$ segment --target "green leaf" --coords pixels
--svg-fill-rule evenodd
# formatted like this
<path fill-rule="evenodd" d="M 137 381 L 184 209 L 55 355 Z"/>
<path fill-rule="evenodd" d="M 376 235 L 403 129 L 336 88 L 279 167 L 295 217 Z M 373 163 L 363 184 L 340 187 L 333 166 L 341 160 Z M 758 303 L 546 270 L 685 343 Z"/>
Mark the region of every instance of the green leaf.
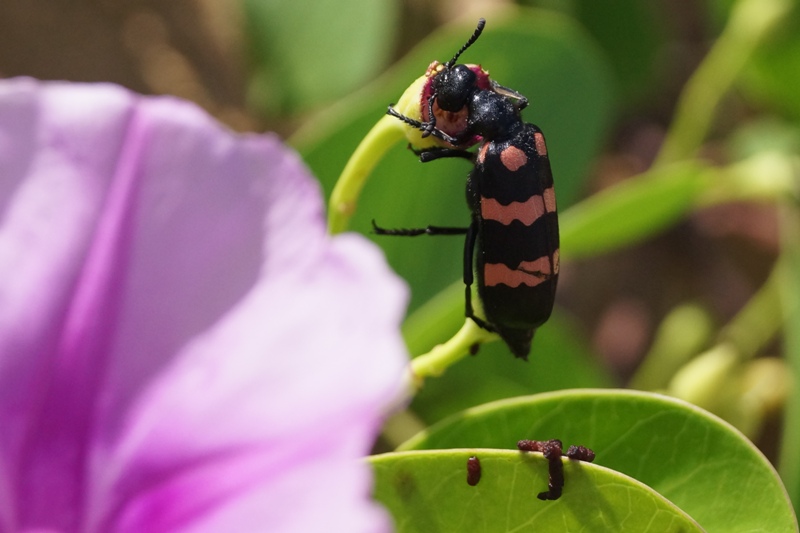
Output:
<path fill-rule="evenodd" d="M 779 477 L 765 457 L 738 431 L 718 418 L 687 403 L 660 395 L 631 391 L 584 390 L 580 391 L 564 391 L 497 402 L 468 410 L 438 424 L 401 446 L 400 451 L 465 447 L 511 449 L 519 439 L 561 439 L 565 445 L 576 444 L 592 448 L 597 454 L 595 463 L 623 473 L 648 485 L 689 514 L 707 531 L 728 533 L 747 532 L 798 532 L 796 518 Z"/>
<path fill-rule="evenodd" d="M 578 20 L 603 48 L 613 66 L 620 88 L 621 95 L 620 103 L 627 108 L 641 102 L 643 97 L 652 92 L 656 83 L 663 83 L 657 74 L 661 64 L 658 60 L 659 51 L 667 44 L 667 24 L 657 4 L 635 0 L 617 0 L 613 2 L 599 2 L 595 0 L 523 0 L 522 4 L 557 10 Z"/>
<path fill-rule="evenodd" d="M 598 2 L 594 0 L 577 0 L 575 15 L 604 48 L 613 64 L 623 92 L 624 105 L 630 106 L 631 102 L 640 101 L 645 94 L 651 92 L 658 79 L 656 75 L 659 66 L 658 53 L 667 42 L 666 21 L 660 14 L 658 6 L 652 3 L 635 0 L 618 0 L 614 2 Z"/>
<path fill-rule="evenodd" d="M 701 528 L 678 508 L 654 491 L 635 480 L 606 468 L 582 462 L 563 460 L 565 485 L 561 498 L 555 501 L 541 501 L 535 496 L 548 488 L 548 461 L 539 453 L 524 453 L 506 450 L 471 449 L 458 450 L 393 453 L 370 457 L 376 476 L 375 496 L 394 516 L 398 532 L 410 533 L 546 531 L 577 531 L 626 533 L 701 532 Z M 473 455 L 479 457 L 482 473 L 479 483 L 471 487 L 466 481 L 466 460 Z"/>
<path fill-rule="evenodd" d="M 796 89 L 800 83 L 800 9 L 795 1 L 791 12 L 782 18 L 781 23 L 762 46 L 758 48 L 745 73 L 743 86 L 750 96 L 775 110 L 784 112 L 795 120 L 800 117 L 800 93 Z"/>
<path fill-rule="evenodd" d="M 382 70 L 394 45 L 399 7 L 396 1 L 349 0 L 345 2 L 320 2 L 313 0 L 295 0 L 288 2 L 269 0 L 244 0 L 243 4 L 250 55 L 254 63 L 253 83 L 250 89 L 251 100 L 261 109 L 270 114 L 282 114 L 299 111 L 334 100 L 362 85 Z"/>

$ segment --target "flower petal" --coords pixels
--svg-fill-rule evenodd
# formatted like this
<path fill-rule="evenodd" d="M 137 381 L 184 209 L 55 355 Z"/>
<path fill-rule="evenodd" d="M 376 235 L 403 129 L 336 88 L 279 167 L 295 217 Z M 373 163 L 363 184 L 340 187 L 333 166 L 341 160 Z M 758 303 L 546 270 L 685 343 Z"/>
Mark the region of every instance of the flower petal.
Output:
<path fill-rule="evenodd" d="M 0 426 L 11 429 L 0 436 L 0 500 L 0 525 L 107 531 L 191 531 L 308 529 L 298 523 L 328 529 L 334 519 L 342 519 L 341 531 L 373 530 L 386 525 L 386 517 L 367 500 L 370 474 L 356 458 L 367 453 L 387 405 L 398 395 L 406 355 L 398 331 L 406 292 L 374 247 L 356 236 L 326 237 L 319 190 L 297 158 L 270 136 L 237 136 L 221 128 L 194 106 L 168 98 L 142 99 L 116 87 L 49 84 L 20 80 L 0 84 L 0 151 L 3 224 L 0 228 L 0 362 Z"/>

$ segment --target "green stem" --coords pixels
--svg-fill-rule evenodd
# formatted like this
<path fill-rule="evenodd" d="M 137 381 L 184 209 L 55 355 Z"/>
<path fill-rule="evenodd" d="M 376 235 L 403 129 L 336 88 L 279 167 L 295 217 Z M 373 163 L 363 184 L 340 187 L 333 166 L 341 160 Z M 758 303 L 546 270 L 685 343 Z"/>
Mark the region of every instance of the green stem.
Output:
<path fill-rule="evenodd" d="M 328 225 L 330 234 L 339 233 L 346 230 L 350 219 L 355 211 L 358 198 L 367 178 L 388 149 L 404 137 L 417 149 L 427 148 L 441 143 L 434 136 L 423 138 L 421 132 L 388 115 L 384 115 L 367 134 L 351 156 L 335 185 L 330 198 Z M 416 79 L 404 92 L 394 107 L 398 112 L 415 119 L 421 119 L 420 96 L 428 77 L 424 75 Z"/>
<path fill-rule="evenodd" d="M 796 177 L 797 158 L 778 152 L 761 152 L 749 158 L 723 168 L 715 169 L 716 175 L 713 180 L 707 181 L 707 186 L 700 190 L 695 202 L 695 208 L 700 209 L 719 204 L 741 201 L 778 201 L 798 195 L 798 185 Z"/>
<path fill-rule="evenodd" d="M 481 328 L 472 320 L 467 319 L 462 327 L 453 337 L 443 344 L 437 345 L 427 353 L 413 359 L 410 364 L 415 385 L 419 387 L 425 377 L 439 376 L 450 366 L 468 355 L 472 346 L 496 339 L 496 335 Z"/>
<path fill-rule="evenodd" d="M 767 280 L 756 293 L 728 324 L 720 331 L 720 341 L 735 346 L 740 361 L 745 361 L 752 358 L 773 339 L 783 324 L 783 317 L 781 310 L 780 292 L 785 289 L 785 283 L 782 265 L 780 260 L 774 267 Z"/>
<path fill-rule="evenodd" d="M 714 326 L 708 312 L 701 305 L 691 304 L 684 304 L 672 310 L 664 319 L 659 326 L 650 349 L 628 384 L 630 388 L 649 391 L 660 391 L 667 388 L 672 377 L 689 361 L 705 348 L 714 331 Z"/>
<path fill-rule="evenodd" d="M 376 123 L 364 138 L 356 149 L 343 170 L 333 189 L 329 202 L 328 226 L 330 234 L 336 234 L 346 230 L 350 219 L 355 211 L 358 197 L 369 175 L 388 149 L 405 136 L 403 123 L 387 115 Z"/>
<path fill-rule="evenodd" d="M 784 410 L 784 421 L 779 466 L 779 471 L 796 510 L 800 508 L 800 395 L 797 390 L 800 383 L 800 212 L 796 203 L 784 206 L 780 216 L 782 239 L 784 247 L 781 275 L 782 289 L 780 295 L 785 324 L 784 333 L 786 360 L 792 372 L 794 385 Z"/>
<path fill-rule="evenodd" d="M 707 135 L 714 115 L 720 102 L 750 58 L 760 41 L 791 8 L 792 2 L 788 0 L 739 0 L 732 10 L 728 24 L 703 61 L 687 83 L 677 105 L 675 117 L 665 139 L 655 164 L 661 165 L 693 156 Z"/>
<path fill-rule="evenodd" d="M 721 331 L 716 344 L 677 369 L 669 381 L 667 393 L 676 396 L 713 412 L 729 421 L 751 437 L 757 434 L 768 411 L 785 403 L 789 386 L 784 365 L 775 359 L 761 359 L 759 363 L 751 361 L 769 344 L 786 321 L 786 317 L 781 312 L 780 292 L 786 291 L 785 262 L 782 257 L 775 265 L 767 281 L 730 322 Z"/>
<path fill-rule="evenodd" d="M 736 164 L 723 170 L 719 187 L 709 189 L 699 200 L 698 207 L 737 200 L 762 200 L 779 201 L 792 198 L 797 192 L 798 159 L 774 153 L 765 153 Z M 781 308 L 781 298 L 786 286 L 784 259 L 780 257 L 766 281 L 758 291 L 727 325 L 720 331 L 720 342 L 735 346 L 740 362 L 751 359 L 772 340 L 785 322 L 785 315 Z"/>

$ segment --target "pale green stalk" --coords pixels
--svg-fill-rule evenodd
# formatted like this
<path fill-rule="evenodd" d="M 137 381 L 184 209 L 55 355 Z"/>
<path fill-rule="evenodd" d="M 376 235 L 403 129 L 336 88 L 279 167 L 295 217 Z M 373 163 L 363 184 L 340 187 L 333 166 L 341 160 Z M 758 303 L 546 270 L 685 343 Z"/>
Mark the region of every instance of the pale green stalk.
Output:
<path fill-rule="evenodd" d="M 795 508 L 800 510 L 800 394 L 798 390 L 800 386 L 800 212 L 796 202 L 783 207 L 780 218 L 783 247 L 783 267 L 780 273 L 782 285 L 780 296 L 785 321 L 784 336 L 785 355 L 794 381 L 789 398 L 784 409 L 784 421 L 779 466 L 780 474 Z"/>
<path fill-rule="evenodd" d="M 403 124 L 392 117 L 386 115 L 376 123 L 360 143 L 346 165 L 335 185 L 329 201 L 328 226 L 330 234 L 336 234 L 346 230 L 350 219 L 355 211 L 358 197 L 369 175 L 388 149 L 405 136 Z"/>
<path fill-rule="evenodd" d="M 791 0 L 740 0 L 734 6 L 728 23 L 706 57 L 688 81 L 678 101 L 675 117 L 665 139 L 655 164 L 662 165 L 682 159 L 693 157 L 707 136 L 719 104 L 745 66 L 760 42 L 788 12 L 792 5 Z"/>

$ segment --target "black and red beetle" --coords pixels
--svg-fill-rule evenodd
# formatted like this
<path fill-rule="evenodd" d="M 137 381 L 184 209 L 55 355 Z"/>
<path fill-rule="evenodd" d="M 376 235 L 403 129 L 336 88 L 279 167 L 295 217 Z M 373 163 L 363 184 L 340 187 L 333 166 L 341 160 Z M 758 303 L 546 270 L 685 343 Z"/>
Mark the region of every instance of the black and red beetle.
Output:
<path fill-rule="evenodd" d="M 549 318 L 553 306 L 559 270 L 559 235 L 553 179 L 544 136 L 537 126 L 522 121 L 520 112 L 527 104 L 527 98 L 490 80 L 482 69 L 454 62 L 481 34 L 486 21 L 481 19 L 473 35 L 449 62 L 436 66 L 431 78 L 423 122 L 400 114 L 390 106 L 387 113 L 422 131 L 423 137 L 433 136 L 453 146 L 423 149 L 417 152 L 422 162 L 449 157 L 461 157 L 475 162 L 467 182 L 467 199 L 472 214 L 469 228 L 457 228 L 433 226 L 417 229 L 383 229 L 373 223 L 376 234 L 405 236 L 466 234 L 463 277 L 466 288 L 466 315 L 483 328 L 496 333 L 504 340 L 516 357 L 527 359 L 534 331 Z M 471 286 L 473 282 L 473 262 L 477 278 L 477 287 L 485 318 L 475 316 L 471 300 Z M 466 117 L 462 125 L 453 129 L 454 120 L 448 123 L 449 133 L 437 126 L 437 119 L 443 112 Z M 473 144 L 476 137 L 481 143 L 476 153 L 469 152 L 462 148 Z"/>

